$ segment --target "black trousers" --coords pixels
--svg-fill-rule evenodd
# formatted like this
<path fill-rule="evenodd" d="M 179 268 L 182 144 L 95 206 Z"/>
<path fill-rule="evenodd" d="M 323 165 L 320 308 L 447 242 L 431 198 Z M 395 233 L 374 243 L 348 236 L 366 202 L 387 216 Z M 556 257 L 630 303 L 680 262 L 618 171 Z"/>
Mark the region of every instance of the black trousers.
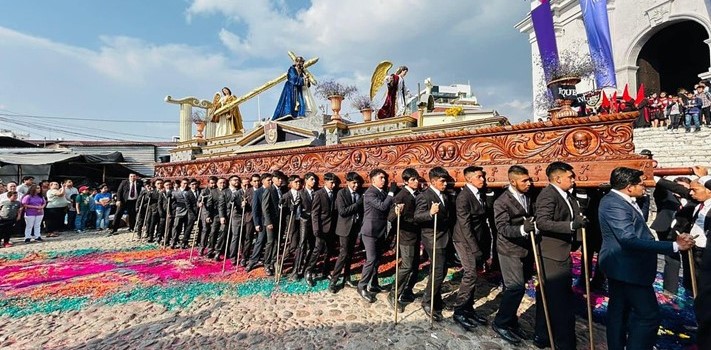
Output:
<path fill-rule="evenodd" d="M 51 233 L 61 231 L 64 225 L 64 217 L 67 210 L 66 207 L 60 207 L 56 208 L 45 208 L 44 213 L 45 214 L 44 219 L 47 233 Z"/>
<path fill-rule="evenodd" d="M 646 286 L 636 285 L 608 278 L 609 284 L 609 293 L 607 335 L 608 349 L 617 350 L 652 349 L 657 340 L 657 333 L 661 318 L 654 290 L 652 285 Z"/>
<path fill-rule="evenodd" d="M 13 217 L 12 219 L 0 219 L 0 244 L 5 244 L 9 242 L 11 234 L 14 232 L 16 221 Z"/>
<path fill-rule="evenodd" d="M 146 227 L 146 235 L 149 240 L 154 240 L 154 237 L 160 236 L 160 233 L 156 233 L 159 227 L 160 223 L 160 218 L 158 212 L 154 211 L 148 210 L 147 215 L 147 220 L 145 225 Z"/>
<path fill-rule="evenodd" d="M 249 221 L 244 223 L 243 227 L 242 240 L 242 244 L 240 256 L 240 259 L 249 260 L 253 248 L 253 244 L 255 237 L 255 233 L 256 233 L 253 221 Z"/>
<path fill-rule="evenodd" d="M 698 323 L 697 340 L 698 349 L 711 349 L 711 254 L 705 254 L 705 249 L 696 249 L 700 251 L 695 254 L 698 261 L 697 268 L 698 277 L 697 281 L 698 295 L 694 301 L 694 305 L 697 323 Z"/>
<path fill-rule="evenodd" d="M 571 262 L 570 257 L 563 261 L 558 261 L 542 257 L 543 269 L 542 277 L 539 272 L 539 277 L 544 280 L 548 309 L 550 313 L 550 321 L 553 333 L 556 349 L 563 350 L 576 350 L 575 325 L 575 319 L 573 301 Z M 535 334 L 542 339 L 548 339 L 547 329 L 545 319 L 545 314 L 540 289 L 536 290 L 536 317 Z"/>
<path fill-rule="evenodd" d="M 498 255 L 503 280 L 504 288 L 499 308 L 494 320 L 495 324 L 500 327 L 511 327 L 516 328 L 519 326 L 517 312 L 526 290 L 526 282 L 532 277 L 534 260 L 531 251 L 527 256 L 523 258 L 509 256 L 501 254 Z"/>
<path fill-rule="evenodd" d="M 133 229 L 136 219 L 136 200 L 127 200 L 120 203 L 116 210 L 112 230 L 117 231 L 119 227 L 124 211 L 128 212 L 128 225 L 129 229 Z"/>
<path fill-rule="evenodd" d="M 256 242 L 253 248 L 252 253 L 249 264 L 253 265 L 257 263 L 260 259 L 260 258 L 264 257 L 264 265 L 267 267 L 273 267 L 274 261 L 274 250 L 275 246 L 274 237 L 275 239 L 274 233 L 275 229 L 268 229 L 263 226 L 261 231 L 258 234 Z"/>
<path fill-rule="evenodd" d="M 427 284 L 424 291 L 422 299 L 422 305 L 429 306 L 432 296 L 432 288 L 434 283 L 434 311 L 441 311 L 443 308 L 443 303 L 441 293 L 441 286 L 445 276 L 446 266 L 446 248 L 435 248 L 434 253 L 433 248 L 429 241 L 423 240 L 424 247 L 430 261 L 430 272 L 428 276 Z M 435 263 L 433 267 L 432 261 L 433 253 L 435 254 Z M 432 269 L 434 269 L 434 274 L 432 270 Z"/>
<path fill-rule="evenodd" d="M 469 311 L 473 310 L 473 300 L 475 289 L 475 285 L 477 278 L 477 273 L 476 269 L 477 263 L 477 257 L 481 255 L 481 252 L 477 252 L 476 249 L 466 242 L 454 242 L 455 249 L 458 254 L 463 269 L 463 273 L 462 277 L 456 298 L 454 309 L 455 314 L 463 314 Z"/>
<path fill-rule="evenodd" d="M 412 293 L 412 289 L 417 282 L 417 278 L 419 270 L 420 247 L 419 242 L 414 244 L 399 244 L 401 262 L 400 260 L 397 277 L 398 283 L 397 297 L 400 298 L 404 292 Z"/>
<path fill-rule="evenodd" d="M 701 115 L 703 115 L 705 122 L 707 126 L 711 126 L 711 107 L 705 107 L 701 109 Z"/>
<path fill-rule="evenodd" d="M 314 237 L 314 247 L 312 251 L 311 255 L 305 268 L 305 273 L 309 274 L 313 274 L 319 259 L 322 253 L 325 255 L 323 268 L 322 270 L 325 275 L 330 270 L 329 266 L 329 244 L 326 237 L 326 233 Z"/>
<path fill-rule="evenodd" d="M 136 211 L 136 218 L 134 226 L 134 229 L 137 234 L 138 238 L 141 238 L 142 231 L 144 227 L 146 224 L 146 214 L 147 208 L 146 210 L 147 200 L 146 203 L 142 203 L 142 205 L 137 206 Z"/>
<path fill-rule="evenodd" d="M 246 233 L 244 228 L 244 224 L 242 220 L 241 216 L 236 216 L 231 218 L 227 224 L 230 229 L 229 234 L 229 238 L 226 237 L 225 239 L 229 239 L 229 243 L 230 245 L 228 253 L 225 258 L 236 259 L 238 246 L 239 245 L 240 235 L 242 235 L 242 239 L 244 242 L 244 237 Z"/>
<path fill-rule="evenodd" d="M 308 253 L 314 248 L 314 239 L 312 229 L 312 224 L 311 220 L 300 219 L 298 239 L 294 239 L 294 243 L 296 243 L 295 258 L 294 267 L 292 273 L 298 274 L 302 273 L 305 265 L 310 260 L 310 256 Z"/>
<path fill-rule="evenodd" d="M 372 237 L 363 235 L 361 238 L 366 252 L 366 260 L 362 269 L 362 273 L 361 278 L 358 284 L 358 290 L 367 290 L 368 286 L 379 286 L 378 277 L 378 268 L 380 263 L 380 259 L 386 243 L 384 237 Z"/>
<path fill-rule="evenodd" d="M 348 236 L 339 236 L 339 254 L 332 273 L 331 284 L 336 284 L 340 278 L 343 271 L 344 281 L 350 280 L 351 267 L 353 252 L 357 236 L 358 229 L 352 230 Z"/>
<path fill-rule="evenodd" d="M 183 216 L 179 216 L 175 217 L 173 224 L 172 231 L 172 237 L 171 241 L 172 241 L 171 245 L 174 246 L 178 245 L 179 239 L 182 232 L 183 235 L 183 243 L 187 245 L 187 239 L 184 237 L 189 237 L 189 233 L 192 227 L 188 227 L 188 216 L 187 214 Z"/>
<path fill-rule="evenodd" d="M 221 234 L 219 218 L 217 215 L 213 217 L 208 216 L 203 213 L 203 232 L 201 236 L 202 242 L 201 241 L 202 250 L 207 249 L 209 253 L 214 254 L 218 249 L 219 251 L 218 241 L 220 238 Z M 209 217 L 210 223 L 207 222 Z"/>

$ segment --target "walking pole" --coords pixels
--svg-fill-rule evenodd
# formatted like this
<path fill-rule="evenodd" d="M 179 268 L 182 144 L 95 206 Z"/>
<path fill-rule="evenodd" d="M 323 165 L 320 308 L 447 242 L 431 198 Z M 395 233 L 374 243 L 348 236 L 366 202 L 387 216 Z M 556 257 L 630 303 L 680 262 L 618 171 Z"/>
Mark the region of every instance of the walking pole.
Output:
<path fill-rule="evenodd" d="M 137 212 L 137 217 L 139 217 L 141 216 L 142 204 L 145 197 L 142 197 L 140 202 L 138 203 L 139 209 L 138 214 Z M 131 234 L 131 239 L 129 240 L 133 241 L 135 238 L 135 232 L 136 234 L 135 226 Z"/>
<path fill-rule="evenodd" d="M 280 235 L 282 222 L 283 214 L 283 209 L 280 203 L 279 208 L 279 221 L 277 227 L 277 233 L 276 231 L 277 237 L 276 256 L 276 260 L 277 264 L 279 261 L 279 251 L 281 240 L 281 233 Z M 278 276 L 275 272 L 275 282 L 278 281 Z"/>
<path fill-rule="evenodd" d="M 139 240 L 142 240 L 141 236 L 142 237 L 144 237 L 143 232 L 144 234 L 144 227 L 147 230 L 147 224 L 146 226 L 148 216 L 149 208 L 149 207 L 151 203 L 151 199 L 149 195 L 148 200 L 148 202 L 146 208 L 144 212 L 143 224 L 141 228 L 141 232 L 139 232 L 140 238 L 139 236 Z M 148 235 L 148 231 L 147 231 L 145 236 L 147 236 Z"/>
<path fill-rule="evenodd" d="M 542 262 L 541 262 L 538 250 L 539 248 L 535 241 L 535 237 L 533 233 L 529 234 L 531 240 L 536 268 L 538 272 L 539 276 L 539 282 L 541 293 L 541 298 L 543 303 L 545 319 L 549 338 L 552 350 L 555 350 L 555 344 L 552 330 L 551 326 L 549 313 L 544 286 L 544 280 L 543 276 L 544 272 L 542 268 Z"/>
<path fill-rule="evenodd" d="M 241 246 L 243 234 L 244 219 L 245 213 L 245 207 L 243 204 L 242 209 L 242 214 L 240 222 L 239 234 L 238 247 L 237 253 L 235 261 L 236 261 L 238 265 L 240 260 Z"/>
<path fill-rule="evenodd" d="M 193 253 L 196 242 L 197 236 L 197 232 L 195 232 L 198 227 L 199 220 L 201 219 L 201 214 L 203 210 L 204 206 L 203 204 L 199 209 L 198 216 L 194 224 L 194 226 L 192 230 L 193 231 L 193 235 L 191 241 L 190 255 L 189 260 L 192 261 Z"/>
<path fill-rule="evenodd" d="M 163 248 L 166 248 L 170 239 L 168 233 L 170 230 L 170 221 L 172 217 L 171 215 L 170 206 L 172 197 L 168 197 L 166 215 L 166 226 L 164 231 Z"/>
<path fill-rule="evenodd" d="M 399 251 L 400 229 L 400 223 L 401 215 L 400 211 L 396 209 L 397 213 L 396 234 L 396 248 L 395 282 L 395 299 L 394 306 L 395 304 L 394 311 L 395 323 L 397 326 L 398 320 L 398 311 L 399 297 L 398 293 L 399 289 L 398 287 L 399 265 Z"/>
<path fill-rule="evenodd" d="M 432 329 L 434 326 L 434 317 L 433 319 L 434 311 L 435 288 L 435 284 L 436 256 L 436 246 L 437 224 L 438 214 L 435 214 L 434 219 L 433 232 L 432 255 L 431 273 L 430 280 L 431 285 L 430 310 L 430 325 Z"/>
<path fill-rule="evenodd" d="M 692 249 L 687 250 L 687 251 L 689 262 L 689 272 L 691 276 L 692 288 L 693 296 L 694 300 L 697 297 L 698 293 L 697 284 L 696 271 L 694 257 L 692 251 Z"/>
<path fill-rule="evenodd" d="M 590 270 L 588 260 L 588 251 L 587 246 L 586 231 L 585 227 L 581 228 L 582 232 L 583 250 L 584 265 L 585 279 L 586 295 L 587 307 L 587 312 L 589 335 L 589 345 L 591 350 L 594 350 L 593 325 L 590 284 Z"/>
<path fill-rule="evenodd" d="M 225 242 L 225 250 L 223 263 L 222 270 L 222 274 L 224 274 L 226 266 L 226 263 L 228 259 L 228 252 L 232 229 L 232 226 L 230 221 L 226 220 L 227 225 L 228 223 L 227 239 Z M 234 211 L 234 205 L 232 205 L 229 215 L 230 220 L 231 219 L 233 215 Z"/>
<path fill-rule="evenodd" d="M 288 219 L 287 228 L 286 233 L 285 244 L 282 255 L 281 261 L 279 265 L 278 270 L 276 273 L 277 278 L 275 282 L 279 283 L 287 251 L 287 248 L 289 244 L 290 236 L 290 230 L 292 222 L 293 216 L 293 212 L 291 212 Z"/>

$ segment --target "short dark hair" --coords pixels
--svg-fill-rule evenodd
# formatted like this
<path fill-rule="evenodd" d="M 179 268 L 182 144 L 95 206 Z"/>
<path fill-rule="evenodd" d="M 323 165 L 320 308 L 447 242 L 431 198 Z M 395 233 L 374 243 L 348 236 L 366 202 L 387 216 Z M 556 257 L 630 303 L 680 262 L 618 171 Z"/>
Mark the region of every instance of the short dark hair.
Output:
<path fill-rule="evenodd" d="M 329 173 L 324 174 L 324 181 L 334 181 L 334 182 L 338 181 L 338 177 L 333 173 L 329 172 Z"/>
<path fill-rule="evenodd" d="M 8 198 L 14 195 L 18 194 L 18 192 L 16 191 L 9 191 L 8 190 L 7 195 Z"/>
<path fill-rule="evenodd" d="M 359 173 L 355 172 L 348 172 L 346 175 L 346 181 L 348 182 L 355 181 L 360 183 L 363 180 Z"/>
<path fill-rule="evenodd" d="M 17 182 L 13 181 L 9 181 L 6 185 L 13 184 L 17 185 Z"/>
<path fill-rule="evenodd" d="M 483 167 L 477 166 L 467 166 L 463 171 L 463 173 L 466 179 L 470 174 L 476 173 L 475 172 L 479 171 L 483 172 L 484 171 Z"/>
<path fill-rule="evenodd" d="M 260 174 L 252 174 L 250 178 L 253 179 L 259 179 L 261 178 Z"/>
<path fill-rule="evenodd" d="M 232 175 L 228 177 L 228 181 L 231 181 L 233 178 L 237 178 L 239 182 L 240 180 L 241 182 L 241 178 L 237 175 Z"/>
<path fill-rule="evenodd" d="M 556 161 L 549 164 L 546 169 L 546 176 L 548 177 L 549 181 L 552 181 L 554 176 L 560 173 L 561 172 L 573 171 L 573 167 L 567 163 L 559 161 Z"/>
<path fill-rule="evenodd" d="M 208 179 L 208 181 L 212 181 L 216 183 L 218 179 L 217 176 L 210 176 Z"/>
<path fill-rule="evenodd" d="M 613 189 L 617 190 L 621 190 L 631 185 L 636 185 L 641 183 L 641 177 L 644 173 L 639 170 L 626 167 L 616 167 L 612 172 L 610 178 L 610 184 Z"/>
<path fill-rule="evenodd" d="M 153 180 L 153 184 L 157 183 L 158 181 L 163 182 L 163 179 L 159 178 L 157 178 Z M 105 186 L 107 186 L 106 184 L 102 184 L 98 187 L 101 188 Z"/>
<path fill-rule="evenodd" d="M 194 178 L 193 177 L 190 181 L 190 184 L 195 183 L 200 184 L 200 181 Z"/>
<path fill-rule="evenodd" d="M 387 174 L 384 170 L 379 168 L 374 168 L 376 169 L 371 170 L 369 174 L 369 178 L 371 179 L 378 175 L 383 174 L 381 175 L 387 176 Z"/>
<path fill-rule="evenodd" d="M 674 182 L 682 182 L 690 185 L 691 183 L 691 179 L 687 178 L 689 177 L 685 177 L 681 176 L 683 177 L 678 177 L 674 179 Z"/>
<path fill-rule="evenodd" d="M 296 180 L 300 180 L 301 179 L 300 176 L 296 175 L 292 175 L 288 177 L 288 183 L 290 183 Z"/>
<path fill-rule="evenodd" d="M 260 182 L 265 180 L 266 179 L 270 179 L 274 176 L 270 173 L 264 173 L 260 175 Z"/>
<path fill-rule="evenodd" d="M 273 177 L 277 177 L 283 180 L 287 178 L 285 174 L 282 172 L 278 170 L 274 170 L 273 173 Z"/>
<path fill-rule="evenodd" d="M 318 176 L 313 172 L 307 172 L 304 177 L 305 180 L 307 180 L 311 178 L 316 178 L 314 179 L 318 180 Z"/>
<path fill-rule="evenodd" d="M 447 179 L 449 178 L 449 174 L 445 168 L 441 167 L 435 167 L 430 170 L 428 174 L 430 181 L 433 181 L 434 179 L 443 178 Z"/>
<path fill-rule="evenodd" d="M 519 165 L 512 165 L 508 170 L 508 175 L 528 175 L 529 173 L 527 169 L 527 168 L 524 167 Z"/>
<path fill-rule="evenodd" d="M 33 180 L 36 178 L 32 176 L 25 176 L 22 178 L 22 182 L 24 182 L 28 180 Z"/>
<path fill-rule="evenodd" d="M 419 179 L 420 177 L 418 171 L 413 168 L 407 168 L 403 171 L 402 176 L 403 181 L 408 181 L 413 178 Z"/>

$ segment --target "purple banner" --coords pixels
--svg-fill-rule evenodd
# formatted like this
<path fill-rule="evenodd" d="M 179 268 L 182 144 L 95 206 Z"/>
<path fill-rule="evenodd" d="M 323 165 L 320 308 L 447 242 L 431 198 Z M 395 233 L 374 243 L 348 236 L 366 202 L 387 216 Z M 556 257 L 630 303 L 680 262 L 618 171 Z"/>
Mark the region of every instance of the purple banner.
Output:
<path fill-rule="evenodd" d="M 590 54 L 595 64 L 595 80 L 598 88 L 617 87 L 610 31 L 608 17 L 606 0 L 580 0 L 580 4 L 587 36 Z"/>
<path fill-rule="evenodd" d="M 555 33 L 553 23 L 553 18 L 550 4 L 547 0 L 543 0 L 540 5 L 531 11 L 531 17 L 535 33 L 542 66 L 546 82 L 551 80 L 552 76 L 552 69 L 558 65 L 558 53 Z"/>

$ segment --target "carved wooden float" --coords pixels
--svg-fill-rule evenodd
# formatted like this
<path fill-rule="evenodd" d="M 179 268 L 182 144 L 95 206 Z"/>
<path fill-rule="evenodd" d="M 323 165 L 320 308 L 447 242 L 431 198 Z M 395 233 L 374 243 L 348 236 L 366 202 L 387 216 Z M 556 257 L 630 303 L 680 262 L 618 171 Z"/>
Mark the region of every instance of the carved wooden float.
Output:
<path fill-rule="evenodd" d="M 373 140 L 322 146 L 312 146 L 246 153 L 188 161 L 156 164 L 156 177 L 174 179 L 193 177 L 205 181 L 210 176 L 247 175 L 282 170 L 286 175 L 313 172 L 320 175 L 331 171 L 343 179 L 348 171 L 357 171 L 367 180 L 369 170 L 381 168 L 397 181 L 401 181 L 400 174 L 407 167 L 415 167 L 427 180 L 427 173 L 433 166 L 443 166 L 449 171 L 459 187 L 465 183 L 463 169 L 471 165 L 484 166 L 489 187 L 496 188 L 507 184 L 507 169 L 514 164 L 526 166 L 537 186 L 544 186 L 547 182 L 544 169 L 550 162 L 558 160 L 570 163 L 576 170 L 578 187 L 598 187 L 609 182 L 610 173 L 615 167 L 626 166 L 642 170 L 648 180 L 652 180 L 655 162 L 650 158 L 636 154 L 633 142 L 633 121 L 638 114 L 635 112 L 489 127 L 467 130 L 430 132 L 388 137 L 374 136 Z M 688 172 L 688 169 L 672 169 L 670 173 Z"/>

